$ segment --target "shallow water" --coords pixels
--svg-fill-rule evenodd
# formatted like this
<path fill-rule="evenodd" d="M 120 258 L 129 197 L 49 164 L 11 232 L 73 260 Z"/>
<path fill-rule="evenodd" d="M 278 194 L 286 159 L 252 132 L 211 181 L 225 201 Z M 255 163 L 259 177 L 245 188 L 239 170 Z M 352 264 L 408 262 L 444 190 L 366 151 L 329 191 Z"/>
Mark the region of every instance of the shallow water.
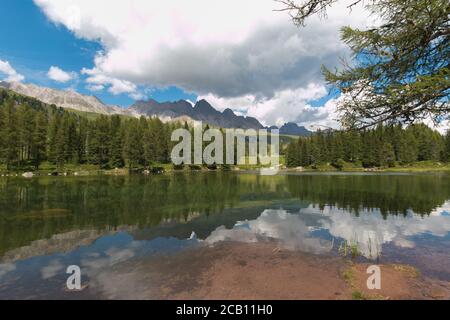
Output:
<path fill-rule="evenodd" d="M 374 261 L 378 263 L 403 263 L 415 266 L 425 276 L 450 281 L 450 176 L 445 174 L 288 174 L 273 176 L 263 176 L 241 173 L 193 173 L 146 177 L 45 177 L 28 180 L 0 178 L 0 299 L 31 298 L 135 298 L 137 291 L 146 292 L 145 298 L 156 298 L 162 284 L 178 274 L 192 272 L 188 266 L 174 263 L 180 255 L 188 256 L 199 248 L 212 247 L 227 241 L 242 243 L 271 243 L 284 250 L 304 252 L 315 255 L 334 256 L 342 255 L 344 242 L 358 248 L 358 261 Z M 79 293 L 66 291 L 66 267 L 77 264 L 81 268 L 83 284 L 88 284 L 87 288 Z M 183 264 L 208 264 L 195 254 L 195 261 L 183 260 Z M 145 273 L 141 273 L 143 262 L 148 262 Z M 184 286 L 195 286 L 192 281 Z"/>

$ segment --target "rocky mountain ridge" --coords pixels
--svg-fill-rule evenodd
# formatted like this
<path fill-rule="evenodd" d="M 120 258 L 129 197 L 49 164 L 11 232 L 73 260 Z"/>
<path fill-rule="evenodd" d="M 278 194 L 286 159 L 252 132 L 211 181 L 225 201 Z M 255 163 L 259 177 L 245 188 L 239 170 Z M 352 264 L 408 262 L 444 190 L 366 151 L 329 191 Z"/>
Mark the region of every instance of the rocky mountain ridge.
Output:
<path fill-rule="evenodd" d="M 72 90 L 61 90 L 38 86 L 33 84 L 26 84 L 18 82 L 0 82 L 0 87 L 13 91 L 17 93 L 37 99 L 47 104 L 54 105 L 64 108 L 76 110 L 84 112 L 96 113 L 108 115 L 117 114 L 137 117 L 142 116 L 158 117 L 164 121 L 182 120 L 191 123 L 201 121 L 210 125 L 225 128 L 260 129 L 266 128 L 255 118 L 236 115 L 229 107 L 222 112 L 218 111 L 209 103 L 205 100 L 200 100 L 194 105 L 185 100 L 181 100 L 173 102 L 161 102 L 151 99 L 144 101 L 137 101 L 128 108 L 123 108 L 118 106 L 105 104 L 101 100 L 94 96 L 85 95 Z M 280 133 L 286 135 L 307 136 L 312 133 L 305 128 L 301 127 L 294 123 L 287 123 L 280 128 Z M 270 127 L 266 129 L 273 129 L 278 127 Z"/>

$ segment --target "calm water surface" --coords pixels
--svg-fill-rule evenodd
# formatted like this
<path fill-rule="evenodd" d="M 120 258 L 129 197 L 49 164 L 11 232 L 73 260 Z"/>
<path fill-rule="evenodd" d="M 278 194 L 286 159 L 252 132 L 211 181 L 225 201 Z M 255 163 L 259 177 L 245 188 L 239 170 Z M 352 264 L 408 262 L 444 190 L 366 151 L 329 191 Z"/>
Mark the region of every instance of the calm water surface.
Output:
<path fill-rule="evenodd" d="M 133 273 L 133 266 L 143 260 L 176 255 L 189 249 L 230 241 L 246 243 L 275 242 L 282 248 L 322 255 L 337 255 L 339 248 L 345 241 L 357 245 L 362 257 L 358 260 L 382 263 L 406 263 L 417 267 L 424 275 L 450 281 L 450 174 L 288 174 L 273 176 L 259 176 L 254 174 L 216 173 L 193 173 L 146 177 L 50 177 L 30 179 L 0 178 L 0 299 L 29 298 L 103 298 L 123 289 L 122 298 L 132 289 L 120 283 L 126 273 L 128 286 L 137 283 L 152 287 L 151 281 L 145 282 Z M 89 288 L 78 293 L 65 291 L 66 269 L 70 265 L 80 265 L 84 284 L 89 282 Z M 160 278 L 164 278 L 164 268 L 158 268 Z"/>

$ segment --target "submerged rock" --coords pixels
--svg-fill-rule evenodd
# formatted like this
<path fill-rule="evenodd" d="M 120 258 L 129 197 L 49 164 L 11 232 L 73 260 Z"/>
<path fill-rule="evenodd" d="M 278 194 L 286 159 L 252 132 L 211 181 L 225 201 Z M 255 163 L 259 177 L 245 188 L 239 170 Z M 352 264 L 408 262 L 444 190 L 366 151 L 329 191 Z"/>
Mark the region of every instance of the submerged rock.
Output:
<path fill-rule="evenodd" d="M 190 238 L 188 239 L 191 240 L 198 240 L 198 238 L 195 232 L 193 231 L 191 234 Z"/>
<path fill-rule="evenodd" d="M 35 175 L 31 172 L 25 172 L 27 173 L 23 173 L 22 176 L 25 178 L 31 178 Z"/>

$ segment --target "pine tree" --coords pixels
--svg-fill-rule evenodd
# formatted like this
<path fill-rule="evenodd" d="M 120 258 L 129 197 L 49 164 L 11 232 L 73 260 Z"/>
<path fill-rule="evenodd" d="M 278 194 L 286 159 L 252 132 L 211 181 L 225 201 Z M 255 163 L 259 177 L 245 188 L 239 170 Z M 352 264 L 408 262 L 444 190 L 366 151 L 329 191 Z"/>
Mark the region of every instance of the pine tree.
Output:
<path fill-rule="evenodd" d="M 77 126 L 77 122 L 73 115 L 65 112 L 62 120 L 63 126 L 63 131 L 64 139 L 63 137 L 64 149 L 64 162 L 71 163 L 78 163 L 78 139 Z"/>
<path fill-rule="evenodd" d="M 393 146 L 388 142 L 384 142 L 380 150 L 379 159 L 379 165 L 382 166 L 387 166 L 391 167 L 395 166 L 395 154 Z"/>
<path fill-rule="evenodd" d="M 34 162 L 35 169 L 38 170 L 41 163 L 46 157 L 47 135 L 47 119 L 46 115 L 42 112 L 37 112 L 35 116 L 35 125 L 32 138 L 33 142 L 31 151 Z"/>
<path fill-rule="evenodd" d="M 17 121 L 19 152 L 19 160 L 22 165 L 25 160 L 30 160 L 31 155 L 32 137 L 34 129 L 34 112 L 27 104 L 23 104 L 18 106 L 16 111 L 17 117 Z"/>
<path fill-rule="evenodd" d="M 330 139 L 332 153 L 331 151 L 331 162 L 335 163 L 336 162 L 343 159 L 344 157 L 344 148 L 342 138 L 342 134 L 339 132 L 337 132 L 331 136 L 331 141 Z"/>
<path fill-rule="evenodd" d="M 110 161 L 109 155 L 110 137 L 110 125 L 108 117 L 102 116 L 93 121 L 90 125 L 89 129 L 88 140 L 88 159 L 91 164 L 99 165 L 103 168 L 107 168 Z"/>
<path fill-rule="evenodd" d="M 157 145 L 159 141 L 158 140 L 159 138 L 156 132 L 155 123 L 155 119 L 151 118 L 153 119 L 149 119 L 148 125 L 144 133 L 143 134 L 143 146 L 144 150 L 145 162 L 146 162 L 148 166 L 156 162 L 158 157 L 158 150 Z"/>
<path fill-rule="evenodd" d="M 400 163 L 405 164 L 414 162 L 418 160 L 418 148 L 417 141 L 413 133 L 412 129 L 408 128 L 408 129 L 400 131 L 396 136 L 397 154 L 397 159 Z"/>
<path fill-rule="evenodd" d="M 441 152 L 443 147 L 443 143 L 441 135 L 424 124 L 416 124 L 411 126 L 418 145 L 418 161 L 435 160 L 439 160 Z"/>
<path fill-rule="evenodd" d="M 120 117 L 116 115 L 111 117 L 111 126 L 110 124 L 111 131 L 110 135 L 109 156 L 109 163 L 112 168 L 119 168 L 124 166 L 123 152 L 122 148 L 123 144 L 123 130 Z"/>
<path fill-rule="evenodd" d="M 54 145 L 54 150 L 55 154 L 54 163 L 59 167 L 63 166 L 65 163 L 66 155 L 65 151 L 66 151 L 65 145 L 66 139 L 66 134 L 67 132 L 66 127 L 67 123 L 61 119 L 60 119 L 55 138 Z"/>
<path fill-rule="evenodd" d="M 450 129 L 448 129 L 445 136 L 443 154 L 443 158 L 442 160 L 446 162 L 450 162 Z"/>
<path fill-rule="evenodd" d="M 19 137 L 17 131 L 17 116 L 15 112 L 14 101 L 10 99 L 6 101 L 4 106 L 1 110 L 0 118 L 2 119 L 2 125 L 0 135 L 2 138 L 2 148 L 0 152 L 1 157 L 6 165 L 6 169 L 10 170 L 12 164 L 16 163 L 18 159 L 19 153 Z"/>
<path fill-rule="evenodd" d="M 324 67 L 323 72 L 328 83 L 334 86 L 347 97 L 339 102 L 337 106 L 341 114 L 341 123 L 346 127 L 368 128 L 378 124 L 391 122 L 412 123 L 416 120 L 431 117 L 435 120 L 448 116 L 450 109 L 448 102 L 450 63 L 449 28 L 450 2 L 448 0 L 355 0 L 350 3 L 350 8 L 359 3 L 365 6 L 368 11 L 378 18 L 379 24 L 365 29 L 353 28 L 349 25 L 341 29 L 341 40 L 349 46 L 354 58 L 352 63 L 344 61 L 342 68 L 331 71 Z M 340 1 L 334 0 L 281 0 L 285 7 L 281 10 L 288 10 L 295 23 L 302 26 L 308 17 L 315 15 L 325 15 L 327 9 Z"/>
<path fill-rule="evenodd" d="M 77 149 L 78 157 L 77 155 L 78 161 L 79 163 L 83 164 L 87 162 L 87 155 L 88 149 L 87 145 L 88 141 L 89 126 L 89 122 L 86 118 L 82 117 L 81 117 L 78 122 L 78 130 Z"/>
<path fill-rule="evenodd" d="M 48 136 L 47 157 L 50 162 L 55 163 L 57 162 L 58 154 L 57 146 L 58 134 L 59 128 L 61 124 L 61 119 L 60 115 L 58 111 L 56 111 L 51 114 L 47 134 Z"/>
<path fill-rule="evenodd" d="M 143 147 L 142 143 L 143 137 L 140 130 L 139 121 L 132 119 L 127 124 L 127 128 L 125 141 L 124 148 L 124 153 L 128 163 L 128 166 L 130 170 L 136 166 L 143 163 Z"/>
<path fill-rule="evenodd" d="M 344 159 L 345 161 L 354 163 L 360 160 L 361 156 L 361 150 L 362 146 L 361 141 L 361 136 L 356 132 L 352 130 L 347 132 L 343 134 L 343 139 Z"/>
<path fill-rule="evenodd" d="M 300 164 L 299 157 L 298 144 L 296 140 L 295 142 L 291 142 L 288 146 L 286 152 L 286 163 L 287 167 L 298 167 Z"/>

